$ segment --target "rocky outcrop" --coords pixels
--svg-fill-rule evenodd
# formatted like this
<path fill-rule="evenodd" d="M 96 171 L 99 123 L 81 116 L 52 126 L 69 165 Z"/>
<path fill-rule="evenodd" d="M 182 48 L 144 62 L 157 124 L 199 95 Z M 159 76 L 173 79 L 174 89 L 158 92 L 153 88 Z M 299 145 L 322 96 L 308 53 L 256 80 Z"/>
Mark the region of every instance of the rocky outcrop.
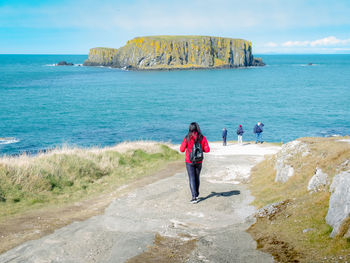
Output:
<path fill-rule="evenodd" d="M 350 237 L 350 171 L 342 172 L 338 174 L 334 177 L 333 181 L 330 187 L 331 195 L 329 202 L 329 207 L 326 219 L 327 224 L 328 224 L 334 228 L 330 235 L 332 237 L 339 236 Z"/>
<path fill-rule="evenodd" d="M 64 61 L 61 61 L 56 64 L 58 66 L 73 66 L 74 64 L 73 63 Z"/>
<path fill-rule="evenodd" d="M 328 175 L 321 170 L 323 169 L 317 168 L 316 167 L 316 171 L 314 175 L 309 182 L 307 188 L 309 192 L 317 192 L 325 189 L 328 184 Z"/>
<path fill-rule="evenodd" d="M 111 66 L 112 64 L 112 60 L 115 55 L 117 51 L 117 49 L 110 48 L 106 48 L 98 47 L 99 48 L 94 48 L 90 49 L 89 54 L 88 60 L 87 60 L 84 62 L 84 66 Z"/>
<path fill-rule="evenodd" d="M 309 154 L 309 152 L 308 148 L 306 144 L 296 140 L 283 145 L 281 150 L 277 153 L 276 157 L 275 166 L 276 174 L 275 178 L 275 182 L 280 182 L 284 183 L 288 181 L 288 179 L 294 175 L 294 169 L 290 164 L 290 160 L 296 156 L 297 154 L 301 154 L 303 157 Z"/>
<path fill-rule="evenodd" d="M 90 48 L 88 60 L 84 62 L 84 66 L 107 66 L 126 69 L 135 69 L 139 70 L 146 69 L 178 69 L 211 68 L 226 68 L 256 66 L 261 66 L 265 65 L 260 58 L 253 58 L 251 42 L 245 40 L 228 38 L 203 36 L 154 36 L 150 37 L 138 37 L 128 41 L 126 45 L 118 49 L 108 48 Z"/>
<path fill-rule="evenodd" d="M 274 203 L 267 205 L 266 206 L 261 208 L 256 212 L 255 217 L 260 218 L 266 218 L 270 220 L 272 220 L 276 215 L 277 214 L 286 209 L 291 202 L 292 201 L 288 199 L 286 200 Z"/>
<path fill-rule="evenodd" d="M 262 60 L 262 58 L 253 58 L 252 65 L 253 66 L 265 66 L 266 65 Z"/>

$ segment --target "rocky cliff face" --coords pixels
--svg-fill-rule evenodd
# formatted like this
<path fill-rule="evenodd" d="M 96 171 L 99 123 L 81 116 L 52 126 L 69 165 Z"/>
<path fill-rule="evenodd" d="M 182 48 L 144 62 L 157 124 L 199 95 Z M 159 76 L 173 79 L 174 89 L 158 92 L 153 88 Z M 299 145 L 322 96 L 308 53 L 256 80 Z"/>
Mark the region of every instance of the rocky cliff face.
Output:
<path fill-rule="evenodd" d="M 174 69 L 197 68 L 226 68 L 237 67 L 260 66 L 265 65 L 261 59 L 253 58 L 251 42 L 244 40 L 218 37 L 196 36 L 155 36 L 153 37 L 138 37 L 128 41 L 126 45 L 118 49 L 106 48 L 94 48 L 90 49 L 88 61 L 87 59 L 83 65 L 90 66 L 94 66 L 98 65 L 129 69 Z"/>
<path fill-rule="evenodd" d="M 118 49 L 97 47 L 98 48 L 94 48 L 90 49 L 89 54 L 88 61 L 87 59 L 84 63 L 84 65 L 93 66 L 109 66 L 112 64 L 112 60 L 117 52 L 117 50 Z"/>
<path fill-rule="evenodd" d="M 350 236 L 350 171 L 346 171 L 340 173 L 335 176 L 332 183 L 330 188 L 331 196 L 329 202 L 329 207 L 328 212 L 326 218 L 326 222 L 334 228 L 330 236 L 333 237 L 337 236 L 349 238 Z"/>

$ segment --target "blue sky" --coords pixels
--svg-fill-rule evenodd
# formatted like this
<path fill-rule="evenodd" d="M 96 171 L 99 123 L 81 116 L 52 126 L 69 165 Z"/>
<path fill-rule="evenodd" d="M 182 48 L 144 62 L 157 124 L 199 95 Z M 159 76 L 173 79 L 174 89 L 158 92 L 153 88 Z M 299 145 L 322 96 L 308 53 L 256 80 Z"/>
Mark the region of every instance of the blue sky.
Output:
<path fill-rule="evenodd" d="M 87 54 L 89 48 L 102 46 L 118 48 L 136 36 L 157 35 L 208 35 L 247 39 L 253 42 L 253 52 L 258 54 L 269 53 L 350 53 L 350 0 L 242 0 L 238 1 L 234 0 L 130 0 L 126 1 L 118 0 L 54 0 L 10 0 L 6 1 L 0 0 L 0 54 Z"/>

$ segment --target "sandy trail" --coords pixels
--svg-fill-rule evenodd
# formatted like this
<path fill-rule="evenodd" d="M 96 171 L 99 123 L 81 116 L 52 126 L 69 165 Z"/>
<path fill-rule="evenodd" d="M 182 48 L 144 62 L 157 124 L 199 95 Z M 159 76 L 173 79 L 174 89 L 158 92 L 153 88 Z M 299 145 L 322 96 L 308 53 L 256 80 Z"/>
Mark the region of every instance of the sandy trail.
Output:
<path fill-rule="evenodd" d="M 188 262 L 273 262 L 273 258 L 269 255 L 256 250 L 256 243 L 245 230 L 252 224 L 250 216 L 256 209 L 249 205 L 253 198 L 243 183 L 249 178 L 250 168 L 263 159 L 263 155 L 276 153 L 280 147 L 265 144 L 261 145 L 250 144 L 242 145 L 231 144 L 225 147 L 218 143 L 210 143 L 212 152 L 205 156 L 201 178 L 200 196 L 202 200 L 197 204 L 189 204 L 190 196 L 187 174 L 182 172 L 139 188 L 135 189 L 113 201 L 103 214 L 81 222 L 76 222 L 60 229 L 49 235 L 37 240 L 27 242 L 0 255 L 0 262 L 123 262 L 142 253 L 153 243 L 156 234 L 184 239 L 196 239 L 196 246 L 189 256 Z"/>

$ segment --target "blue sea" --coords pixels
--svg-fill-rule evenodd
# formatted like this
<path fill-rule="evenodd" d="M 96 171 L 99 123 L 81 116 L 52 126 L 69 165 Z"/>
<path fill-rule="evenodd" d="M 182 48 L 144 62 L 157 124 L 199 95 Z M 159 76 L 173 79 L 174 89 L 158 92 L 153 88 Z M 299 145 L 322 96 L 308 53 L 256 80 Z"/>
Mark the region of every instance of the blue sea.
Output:
<path fill-rule="evenodd" d="M 222 128 L 227 127 L 229 140 L 236 139 L 235 130 L 240 123 L 245 130 L 244 140 L 254 140 L 253 127 L 258 120 L 265 123 L 263 137 L 265 141 L 276 142 L 287 142 L 300 137 L 345 135 L 350 134 L 350 55 L 261 55 L 267 66 L 250 68 L 210 70 L 156 71 L 126 71 L 113 68 L 73 66 L 53 66 L 58 62 L 63 60 L 77 64 L 82 64 L 87 55 L 0 55 L 0 139 L 0 155 L 27 152 L 33 153 L 65 144 L 81 146 L 102 146 L 113 145 L 122 141 L 145 140 L 168 141 L 179 144 L 186 133 L 190 122 L 196 121 L 200 124 L 203 134 L 211 141 L 221 140 Z"/>

